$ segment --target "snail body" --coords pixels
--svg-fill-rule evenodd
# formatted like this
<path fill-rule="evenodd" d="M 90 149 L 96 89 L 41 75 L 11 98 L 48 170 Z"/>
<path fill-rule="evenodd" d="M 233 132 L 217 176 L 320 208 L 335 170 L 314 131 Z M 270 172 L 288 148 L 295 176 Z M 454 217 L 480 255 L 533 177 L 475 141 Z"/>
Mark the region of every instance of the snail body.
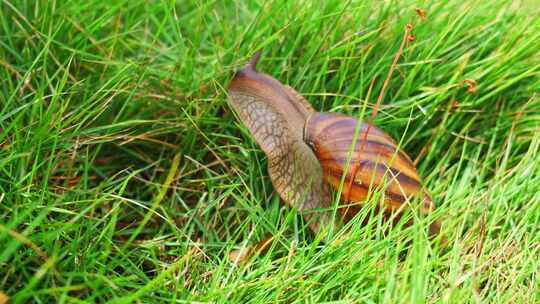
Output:
<path fill-rule="evenodd" d="M 342 219 L 348 221 L 359 211 L 365 201 L 374 193 L 380 193 L 382 197 L 378 206 L 388 214 L 399 213 L 414 201 L 420 201 L 420 211 L 425 214 L 430 213 L 434 206 L 430 196 L 423 188 L 415 167 L 410 158 L 399 148 L 391 137 L 378 128 L 343 114 L 327 112 L 316 112 L 306 100 L 292 88 L 282 84 L 270 76 L 256 71 L 255 67 L 260 55 L 259 52 L 247 65 L 234 76 L 229 88 L 229 101 L 243 123 L 249 130 L 268 158 L 268 171 L 274 187 L 284 201 L 299 210 L 310 221 L 310 227 L 315 231 L 331 224 L 331 212 L 310 212 L 316 209 L 332 209 L 332 190 L 341 189 L 341 203 L 348 206 L 338 209 Z M 440 226 L 436 221 L 430 227 L 430 234 L 438 233 Z M 357 173 L 352 176 L 351 170 L 345 171 L 353 165 L 359 166 Z"/>

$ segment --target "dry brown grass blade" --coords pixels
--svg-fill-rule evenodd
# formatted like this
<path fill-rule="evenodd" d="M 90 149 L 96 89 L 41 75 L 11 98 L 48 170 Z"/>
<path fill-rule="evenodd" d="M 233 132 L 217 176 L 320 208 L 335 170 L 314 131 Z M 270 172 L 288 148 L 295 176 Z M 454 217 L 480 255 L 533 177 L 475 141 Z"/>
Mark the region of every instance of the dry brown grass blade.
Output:
<path fill-rule="evenodd" d="M 0 231 L 2 231 L 6 232 L 11 236 L 17 240 L 30 248 L 39 256 L 45 261 L 47 261 L 48 257 L 45 251 L 44 251 L 38 246 L 25 236 L 22 234 L 14 230 L 12 230 L 8 228 L 1 224 L 0 225 Z"/>
<path fill-rule="evenodd" d="M 406 43 L 414 40 L 414 36 L 411 35 L 413 28 L 412 24 L 407 24 L 405 28 L 405 32 L 402 39 L 399 49 L 394 58 L 393 62 L 379 94 L 377 101 L 375 105 L 371 116 L 369 122 L 368 126 L 363 134 L 363 136 L 360 148 L 358 151 L 358 159 L 361 159 L 361 155 L 365 149 L 365 144 L 367 141 L 367 137 L 370 131 L 372 123 L 378 112 L 379 107 L 384 95 L 389 82 L 397 66 L 397 64 L 403 52 L 404 47 Z M 355 163 L 352 167 L 347 190 L 347 194 L 345 198 L 345 202 L 348 202 L 350 198 L 351 189 L 356 176 L 361 167 L 361 163 Z"/>

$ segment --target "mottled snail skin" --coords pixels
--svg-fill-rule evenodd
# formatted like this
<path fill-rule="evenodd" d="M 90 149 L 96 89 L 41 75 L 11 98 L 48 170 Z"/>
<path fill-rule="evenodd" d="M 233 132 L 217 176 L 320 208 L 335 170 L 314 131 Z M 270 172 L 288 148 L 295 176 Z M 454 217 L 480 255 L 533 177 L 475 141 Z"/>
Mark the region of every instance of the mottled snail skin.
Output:
<path fill-rule="evenodd" d="M 255 66 L 261 54 L 257 54 L 244 68 L 235 74 L 229 88 L 229 101 L 241 120 L 249 130 L 268 158 L 268 171 L 274 187 L 284 201 L 302 212 L 305 218 L 311 219 L 311 228 L 316 231 L 333 223 L 330 216 L 331 212 L 319 213 L 318 218 L 313 218 L 308 211 L 321 208 L 331 209 L 332 198 L 330 187 L 337 190 L 340 186 L 354 138 L 358 121 L 346 115 L 335 113 L 317 113 L 299 93 L 268 75 L 256 72 Z M 356 175 L 349 195 L 347 187 L 350 177 L 346 176 L 341 197 L 349 197 L 352 206 L 338 209 L 345 221 L 350 220 L 374 191 L 379 190 L 383 192 L 384 198 L 379 206 L 384 209 L 385 214 L 400 212 L 418 196 L 422 201 L 420 211 L 425 214 L 433 210 L 433 203 L 428 193 L 424 191 L 414 165 L 406 154 L 397 148 L 396 144 L 390 136 L 374 126 L 369 127 L 366 143 L 362 144 L 368 124 L 362 123 L 357 137 L 357 141 L 351 156 L 351 164 L 360 162 L 361 166 Z M 436 222 L 430 226 L 430 234 L 438 234 L 441 225 Z"/>
<path fill-rule="evenodd" d="M 302 212 L 304 218 L 310 222 L 310 227 L 315 231 L 319 231 L 321 227 L 328 226 L 333 222 L 328 212 L 309 212 L 321 208 L 329 208 L 332 200 L 329 187 L 324 180 L 321 167 L 315 155 L 303 140 L 303 130 L 306 118 L 315 112 L 310 104 L 291 88 L 283 85 L 278 81 L 268 75 L 256 72 L 255 67 L 259 56 L 255 56 L 244 68 L 236 73 L 229 86 L 229 101 L 240 119 L 249 130 L 268 158 L 268 172 L 274 187 L 284 201 Z"/>

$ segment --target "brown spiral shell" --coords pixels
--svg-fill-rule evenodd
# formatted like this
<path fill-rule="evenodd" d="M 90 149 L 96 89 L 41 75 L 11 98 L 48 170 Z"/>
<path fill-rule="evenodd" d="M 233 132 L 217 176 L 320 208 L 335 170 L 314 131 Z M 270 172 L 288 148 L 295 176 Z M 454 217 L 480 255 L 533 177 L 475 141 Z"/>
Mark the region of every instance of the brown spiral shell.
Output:
<path fill-rule="evenodd" d="M 380 206 L 388 213 L 402 211 L 408 202 L 413 203 L 415 197 L 419 197 L 421 202 L 420 210 L 424 213 L 428 213 L 432 208 L 432 201 L 429 195 L 423 188 L 415 167 L 410 158 L 398 148 L 394 140 L 380 129 L 372 125 L 368 129 L 368 125 L 344 114 L 327 112 L 313 114 L 306 121 L 304 132 L 304 139 L 314 152 L 320 163 L 326 180 L 335 189 L 339 189 L 346 169 L 356 163 L 359 167 L 349 192 L 348 186 L 351 176 L 351 170 L 346 174 L 341 193 L 342 198 L 349 198 L 352 203 L 346 208 L 341 208 L 341 214 L 347 219 L 352 218 L 359 210 L 361 206 L 376 190 L 381 191 L 384 198 Z M 353 147 L 355 133 L 357 140 Z M 438 226 L 431 229 L 438 230 Z"/>

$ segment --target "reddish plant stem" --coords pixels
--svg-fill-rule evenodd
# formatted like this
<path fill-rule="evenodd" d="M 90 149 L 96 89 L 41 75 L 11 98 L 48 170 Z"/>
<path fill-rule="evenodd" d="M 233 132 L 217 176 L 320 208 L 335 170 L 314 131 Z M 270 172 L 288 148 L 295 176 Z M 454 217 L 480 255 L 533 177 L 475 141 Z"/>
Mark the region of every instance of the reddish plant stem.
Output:
<path fill-rule="evenodd" d="M 405 45 L 409 41 L 413 41 L 415 37 L 411 35 L 413 27 L 411 24 L 406 24 L 405 32 L 398 51 L 395 56 L 387 77 L 384 82 L 382 87 L 370 118 L 366 129 L 363 133 L 360 149 L 358 150 L 357 157 L 358 161 L 353 163 L 346 192 L 344 201 L 349 203 L 351 192 L 352 186 L 359 170 L 361 169 L 362 165 L 360 161 L 361 156 L 365 149 L 365 145 L 367 141 L 367 137 L 371 128 L 373 121 L 376 116 L 386 89 L 401 56 Z M 371 86 L 369 90 L 371 91 Z"/>

